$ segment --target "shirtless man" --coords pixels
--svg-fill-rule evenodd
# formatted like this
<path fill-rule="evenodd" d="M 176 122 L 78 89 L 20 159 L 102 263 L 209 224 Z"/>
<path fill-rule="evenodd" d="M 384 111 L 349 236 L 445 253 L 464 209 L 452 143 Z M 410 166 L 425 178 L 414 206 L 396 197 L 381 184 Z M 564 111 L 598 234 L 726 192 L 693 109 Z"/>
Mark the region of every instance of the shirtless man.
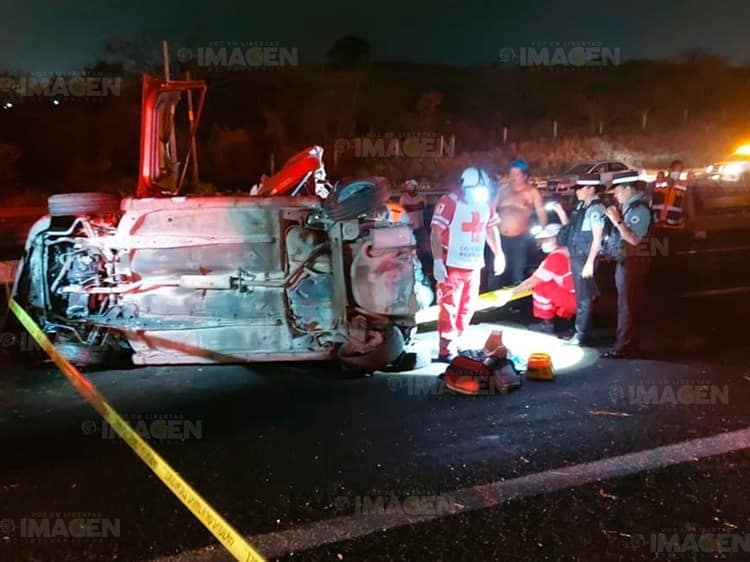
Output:
<path fill-rule="evenodd" d="M 535 211 L 540 225 L 544 227 L 547 222 L 547 215 L 544 209 L 542 197 L 537 188 L 528 182 L 529 172 L 527 163 L 523 160 L 517 159 L 511 163 L 509 175 L 509 184 L 502 186 L 498 193 L 498 203 L 497 210 L 500 221 L 500 230 L 507 261 L 506 271 L 501 280 L 506 284 L 516 285 L 525 279 L 526 268 L 530 252 L 535 248 L 535 242 L 530 233 L 530 224 L 532 215 Z M 498 280 L 496 277 L 490 285 L 496 285 Z"/>

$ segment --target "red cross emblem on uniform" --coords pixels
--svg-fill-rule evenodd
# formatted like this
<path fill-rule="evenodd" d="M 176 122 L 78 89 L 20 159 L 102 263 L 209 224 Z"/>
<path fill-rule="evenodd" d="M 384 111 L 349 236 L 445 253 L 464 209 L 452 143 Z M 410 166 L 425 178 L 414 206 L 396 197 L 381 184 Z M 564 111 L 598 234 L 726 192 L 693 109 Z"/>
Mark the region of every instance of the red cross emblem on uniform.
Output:
<path fill-rule="evenodd" d="M 484 223 L 480 219 L 480 213 L 474 211 L 470 214 L 472 215 L 471 221 L 466 222 L 462 222 L 461 227 L 462 232 L 470 232 L 472 242 L 479 242 L 479 235 L 484 228 Z"/>

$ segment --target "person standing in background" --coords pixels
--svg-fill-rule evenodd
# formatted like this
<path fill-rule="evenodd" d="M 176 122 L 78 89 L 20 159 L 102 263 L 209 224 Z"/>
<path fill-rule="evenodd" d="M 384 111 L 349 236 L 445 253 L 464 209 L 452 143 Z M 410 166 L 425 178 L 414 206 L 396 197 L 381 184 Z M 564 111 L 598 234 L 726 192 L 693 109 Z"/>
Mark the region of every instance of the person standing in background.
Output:
<path fill-rule="evenodd" d="M 488 284 L 488 288 L 493 289 L 500 285 L 516 285 L 525 279 L 530 254 L 536 249 L 536 244 L 530 232 L 532 215 L 536 214 L 540 226 L 544 227 L 547 223 L 547 216 L 541 195 L 535 186 L 529 182 L 529 166 L 524 160 L 518 159 L 511 163 L 509 175 L 509 183 L 500 187 L 497 198 L 498 200 L 497 211 L 500 222 L 500 232 L 507 261 L 505 273 L 502 277 L 493 279 Z"/>
<path fill-rule="evenodd" d="M 687 217 L 692 216 L 692 195 L 689 182 L 682 179 L 683 165 L 682 160 L 676 160 L 671 163 L 668 177 L 663 181 L 658 183 L 650 194 L 646 193 L 640 198 L 650 204 L 652 212 L 652 220 L 657 227 L 671 229 L 681 229 L 685 227 Z"/>
<path fill-rule="evenodd" d="M 659 170 L 654 181 L 647 184 L 644 193 L 644 199 L 650 204 L 651 204 L 655 191 L 661 189 L 668 187 L 668 184 L 664 170 Z"/>
<path fill-rule="evenodd" d="M 418 181 L 411 179 L 404 182 L 404 189 L 400 198 L 399 202 L 408 215 L 412 230 L 416 231 L 420 229 L 424 226 L 424 213 L 426 206 L 426 201 L 425 197 L 418 193 Z"/>

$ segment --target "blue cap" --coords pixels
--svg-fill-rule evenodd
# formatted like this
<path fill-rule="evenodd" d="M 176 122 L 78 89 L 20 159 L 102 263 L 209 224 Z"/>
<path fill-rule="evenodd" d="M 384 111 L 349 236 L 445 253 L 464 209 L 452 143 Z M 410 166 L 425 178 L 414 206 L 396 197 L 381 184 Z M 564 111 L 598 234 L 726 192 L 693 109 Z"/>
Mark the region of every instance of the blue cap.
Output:
<path fill-rule="evenodd" d="M 510 168 L 516 168 L 524 172 L 528 172 L 529 168 L 527 163 L 525 160 L 521 159 L 516 159 L 511 162 Z"/>

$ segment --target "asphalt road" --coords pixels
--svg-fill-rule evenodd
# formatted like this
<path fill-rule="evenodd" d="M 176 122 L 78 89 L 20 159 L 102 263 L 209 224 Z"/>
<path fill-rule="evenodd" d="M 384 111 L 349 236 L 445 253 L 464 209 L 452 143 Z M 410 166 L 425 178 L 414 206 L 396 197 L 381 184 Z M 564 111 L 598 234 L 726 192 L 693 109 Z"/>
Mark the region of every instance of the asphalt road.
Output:
<path fill-rule="evenodd" d="M 90 372 L 90 378 L 107 398 L 196 489 L 273 560 L 559 560 L 750 559 L 750 498 L 744 477 L 750 467 L 750 412 L 750 370 L 747 339 L 749 254 L 733 255 L 659 269 L 650 282 L 648 336 L 644 358 L 625 361 L 600 360 L 593 349 L 568 357 L 554 382 L 528 382 L 511 394 L 470 398 L 449 395 L 435 379 L 439 364 L 409 375 L 376 374 L 364 379 L 344 379 L 332 365 L 171 367 Z M 107 427 L 52 365 L 22 366 L 5 359 L 0 376 L 0 560 L 227 560 L 215 540 Z M 505 327 L 510 348 L 548 347 L 565 354 L 558 343 L 523 330 L 528 311 L 523 307 L 480 315 L 470 343 L 479 342 L 494 323 Z M 602 346 L 611 339 L 613 298 L 606 268 L 601 271 L 605 290 L 596 319 Z"/>

